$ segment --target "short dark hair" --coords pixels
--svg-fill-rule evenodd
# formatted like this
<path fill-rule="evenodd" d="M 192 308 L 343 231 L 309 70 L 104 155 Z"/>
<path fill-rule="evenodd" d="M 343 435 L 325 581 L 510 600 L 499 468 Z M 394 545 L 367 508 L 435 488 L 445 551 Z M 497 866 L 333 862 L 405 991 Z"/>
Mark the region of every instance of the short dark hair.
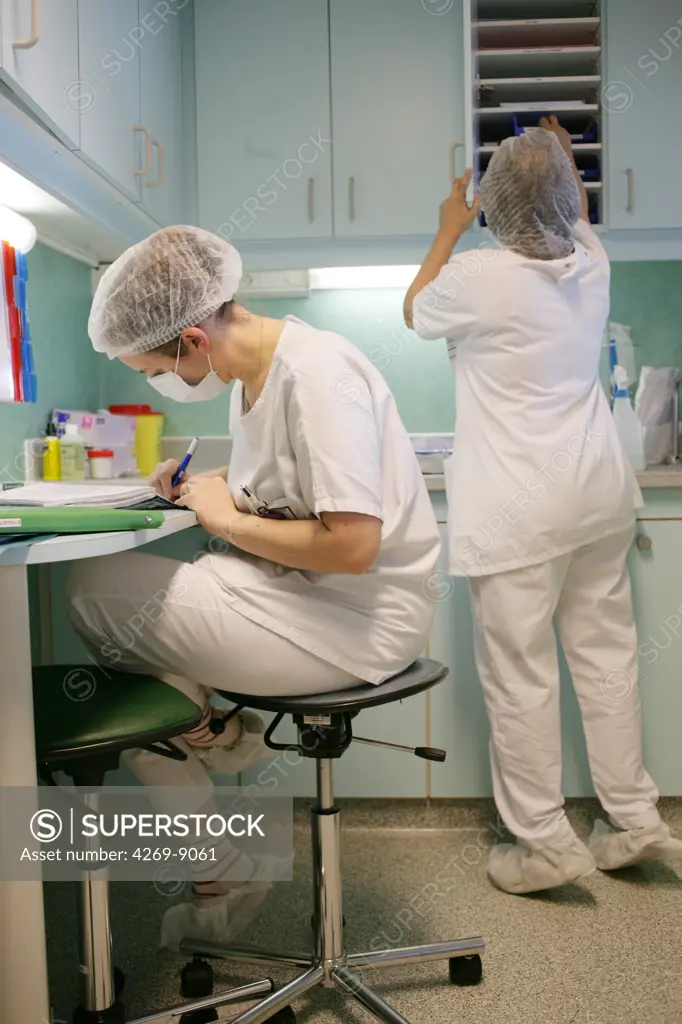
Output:
<path fill-rule="evenodd" d="M 215 318 L 218 323 L 223 324 L 229 323 L 233 317 L 234 300 L 230 300 L 222 304 L 211 316 Z M 181 338 L 181 334 L 179 336 L 152 350 L 152 354 L 163 356 L 176 357 L 178 352 L 178 348 Z M 184 346 L 180 350 L 180 357 L 187 353 Z"/>

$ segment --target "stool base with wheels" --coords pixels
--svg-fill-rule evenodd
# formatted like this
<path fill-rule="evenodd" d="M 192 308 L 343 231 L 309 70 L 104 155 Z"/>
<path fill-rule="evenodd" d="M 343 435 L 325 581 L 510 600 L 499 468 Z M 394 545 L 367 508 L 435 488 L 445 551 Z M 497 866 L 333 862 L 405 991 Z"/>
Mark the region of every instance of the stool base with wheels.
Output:
<path fill-rule="evenodd" d="M 272 750 L 296 749 L 301 755 L 316 759 L 317 799 L 312 815 L 314 926 L 314 953 L 269 952 L 245 947 L 227 947 L 192 939 L 182 941 L 181 950 L 195 956 L 185 975 L 190 991 L 194 979 L 200 979 L 205 991 L 210 984 L 210 968 L 201 958 L 217 958 L 266 967 L 271 966 L 299 969 L 298 977 L 234 1019 L 231 1024 L 293 1024 L 296 1018 L 289 1004 L 299 996 L 317 987 L 336 988 L 353 998 L 378 1019 L 389 1024 L 410 1024 L 360 979 L 363 970 L 401 966 L 448 959 L 450 979 L 456 985 L 476 985 L 483 977 L 480 955 L 485 945 L 480 936 L 370 953 L 346 954 L 344 942 L 340 831 L 341 812 L 334 802 L 332 760 L 341 756 L 353 740 L 351 721 L 363 708 L 385 704 L 426 690 L 443 680 L 448 670 L 435 661 L 421 660 L 400 675 L 378 686 L 367 685 L 337 693 L 294 698 L 257 698 L 221 691 L 236 704 L 277 713 L 265 737 Z M 285 714 L 292 714 L 298 727 L 298 745 L 281 745 L 272 740 L 275 731 Z M 377 743 L 440 762 L 446 757 L 442 751 Z M 374 741 L 355 738 L 357 742 L 370 743 Z"/>

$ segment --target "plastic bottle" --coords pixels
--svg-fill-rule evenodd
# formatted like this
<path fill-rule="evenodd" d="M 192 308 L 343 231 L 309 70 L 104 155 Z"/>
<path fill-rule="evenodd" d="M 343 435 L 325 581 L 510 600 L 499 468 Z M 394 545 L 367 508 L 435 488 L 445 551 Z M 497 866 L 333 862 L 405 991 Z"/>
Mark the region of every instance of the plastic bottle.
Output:
<path fill-rule="evenodd" d="M 615 390 L 613 408 L 613 417 L 622 446 L 634 470 L 640 472 L 644 470 L 646 466 L 643 431 L 641 423 L 632 405 L 630 394 L 628 388 L 628 376 L 623 366 L 617 365 L 614 370 Z"/>
<path fill-rule="evenodd" d="M 85 445 L 76 424 L 66 423 L 65 432 L 60 442 L 61 480 L 66 481 L 85 480 Z"/>
<path fill-rule="evenodd" d="M 54 422 L 49 422 L 47 426 L 46 433 L 43 443 L 43 479 L 46 481 L 57 481 L 61 479 L 60 445 L 60 441 L 57 435 L 57 430 Z"/>
<path fill-rule="evenodd" d="M 615 390 L 615 383 L 613 373 L 616 365 L 623 367 L 631 384 L 635 382 L 637 376 L 635 344 L 631 336 L 631 327 L 614 322 L 609 322 L 607 326 L 600 363 L 600 379 L 611 404 L 612 404 Z"/>

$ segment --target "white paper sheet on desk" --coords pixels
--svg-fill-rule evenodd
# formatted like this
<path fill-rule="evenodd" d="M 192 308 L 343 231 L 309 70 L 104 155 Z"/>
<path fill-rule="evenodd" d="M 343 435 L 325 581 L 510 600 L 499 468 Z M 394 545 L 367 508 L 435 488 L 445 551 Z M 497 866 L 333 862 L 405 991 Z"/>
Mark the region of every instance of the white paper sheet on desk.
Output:
<path fill-rule="evenodd" d="M 0 492 L 0 506 L 85 507 L 118 508 L 160 508 L 177 509 L 178 506 L 157 495 L 153 488 L 146 486 L 123 484 L 101 485 L 90 485 L 86 483 L 46 482 L 38 482 Z"/>

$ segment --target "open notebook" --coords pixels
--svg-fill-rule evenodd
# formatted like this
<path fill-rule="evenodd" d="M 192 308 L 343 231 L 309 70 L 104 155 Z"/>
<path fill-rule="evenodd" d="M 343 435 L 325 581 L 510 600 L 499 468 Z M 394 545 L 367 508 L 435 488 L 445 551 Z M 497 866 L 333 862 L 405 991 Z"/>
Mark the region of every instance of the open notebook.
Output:
<path fill-rule="evenodd" d="M 0 506 L 17 506 L 105 508 L 134 509 L 179 509 L 177 505 L 157 495 L 153 488 L 145 485 L 137 485 L 114 483 L 110 485 L 90 485 L 86 483 L 44 482 L 28 483 L 23 486 L 0 492 Z"/>

